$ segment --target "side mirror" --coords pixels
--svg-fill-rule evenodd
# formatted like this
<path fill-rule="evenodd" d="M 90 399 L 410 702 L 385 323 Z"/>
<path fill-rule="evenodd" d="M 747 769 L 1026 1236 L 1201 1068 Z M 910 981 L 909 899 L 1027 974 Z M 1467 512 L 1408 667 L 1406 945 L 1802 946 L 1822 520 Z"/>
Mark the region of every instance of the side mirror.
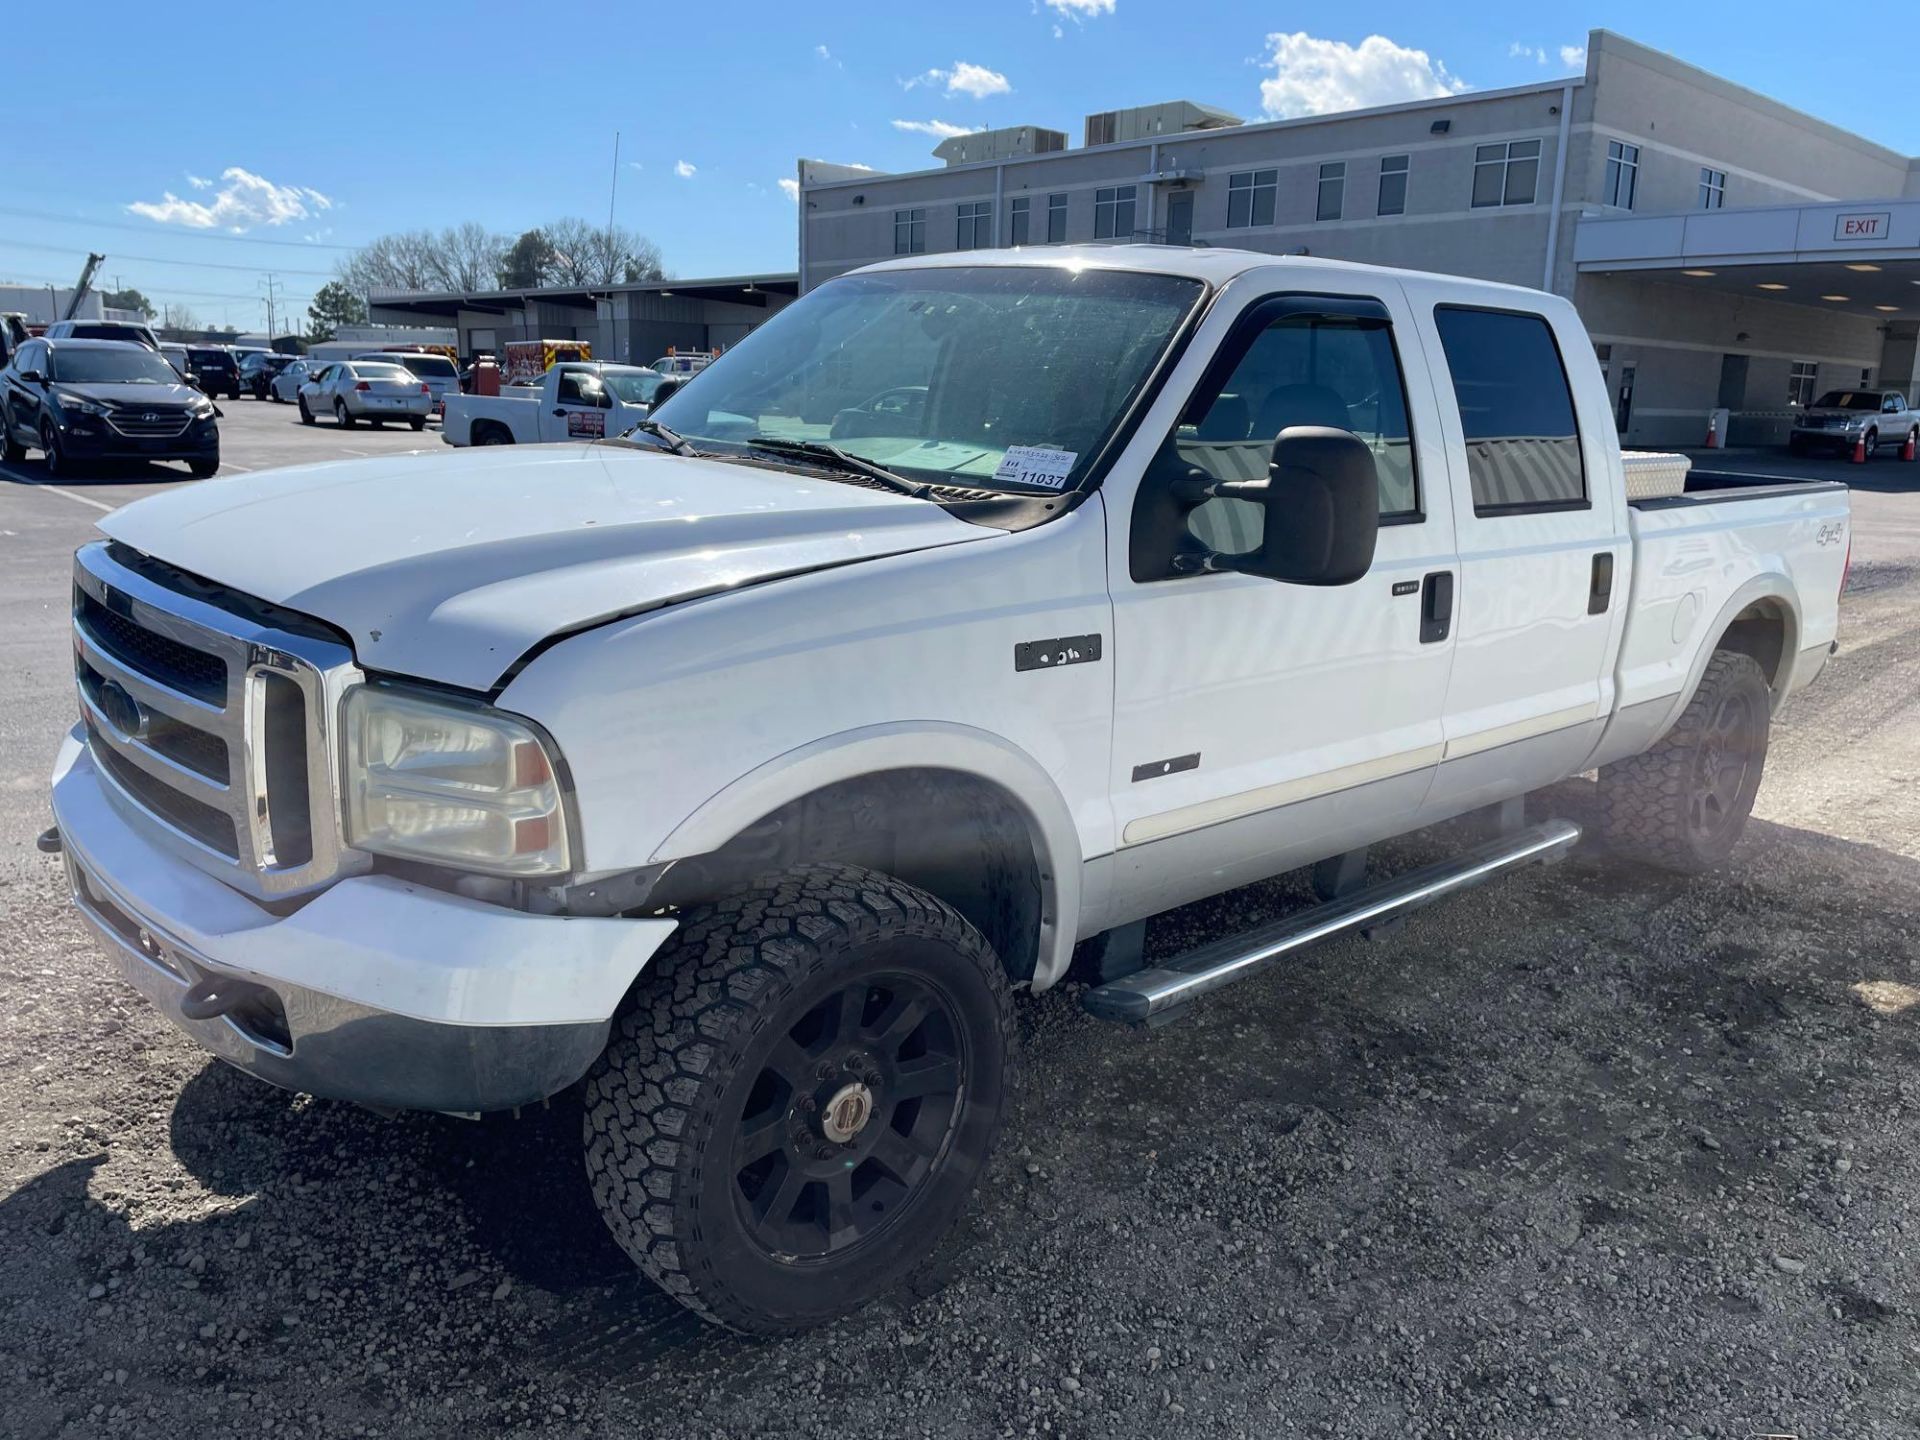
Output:
<path fill-rule="evenodd" d="M 45 374 L 36 369 L 27 369 L 20 372 L 22 380 L 32 383 L 43 384 L 47 383 Z"/>
<path fill-rule="evenodd" d="M 680 389 L 683 382 L 677 378 L 670 378 L 662 383 L 656 390 L 650 407 L 656 409 Z"/>
<path fill-rule="evenodd" d="M 1267 480 L 1244 483 L 1191 479 L 1179 482 L 1180 500 L 1194 506 L 1216 496 L 1261 504 L 1266 511 L 1260 546 L 1242 554 L 1188 553 L 1176 557 L 1176 568 L 1185 571 L 1235 571 L 1287 583 L 1320 586 L 1346 585 L 1362 579 L 1372 565 L 1379 529 L 1378 479 L 1372 450 L 1352 432 L 1328 427 L 1300 426 L 1284 429 L 1273 444 Z"/>

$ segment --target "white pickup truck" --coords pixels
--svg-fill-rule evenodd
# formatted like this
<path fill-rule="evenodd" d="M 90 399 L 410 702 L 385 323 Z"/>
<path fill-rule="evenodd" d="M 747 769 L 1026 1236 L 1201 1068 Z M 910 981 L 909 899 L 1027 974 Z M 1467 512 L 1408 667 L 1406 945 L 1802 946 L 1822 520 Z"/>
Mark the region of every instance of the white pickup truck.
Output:
<path fill-rule="evenodd" d="M 1119 247 L 925 257 L 875 266 L 820 286 L 685 384 L 627 439 L 490 456 L 393 456 L 214 481 L 128 504 L 76 558 L 73 628 L 81 718 L 58 753 L 51 798 L 76 900 L 132 984 L 209 1051 L 273 1084 L 377 1106 L 482 1113 L 580 1088 L 591 1187 L 612 1231 L 646 1274 L 703 1317 L 769 1334 L 817 1323 L 876 1295 L 927 1254 L 983 1170 L 1005 1109 L 1013 994 L 1057 985 L 1078 951 L 1095 1015 L 1153 1022 L 1321 937 L 1382 927 L 1417 906 L 1575 843 L 1575 824 L 1520 814 L 1527 793 L 1595 769 L 1606 836 L 1634 860 L 1692 871 L 1729 858 L 1759 787 L 1772 712 L 1819 674 L 1834 642 L 1850 536 L 1844 486 L 1771 484 L 1629 502 L 1603 378 L 1573 307 L 1552 295 L 1436 275 L 1229 251 Z M 1142 967 L 1138 924 L 1164 909 L 1310 863 L 1325 902 L 1259 931 Z M 1414 874 L 1365 876 L 1367 845 L 1476 810 L 1492 837 Z"/>
<path fill-rule="evenodd" d="M 647 416 L 649 403 L 668 377 L 643 367 L 587 362 L 558 362 L 532 384 L 504 387 L 498 396 L 451 394 L 447 395 L 441 435 L 446 443 L 460 447 L 590 440 L 619 435 Z"/>

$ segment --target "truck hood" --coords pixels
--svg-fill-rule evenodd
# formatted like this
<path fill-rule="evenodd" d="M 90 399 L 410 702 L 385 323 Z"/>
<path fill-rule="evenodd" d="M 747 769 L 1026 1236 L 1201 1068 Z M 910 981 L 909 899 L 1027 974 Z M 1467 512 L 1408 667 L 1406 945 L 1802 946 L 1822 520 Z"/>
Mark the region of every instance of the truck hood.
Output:
<path fill-rule="evenodd" d="M 1811 418 L 1830 419 L 1837 418 L 1869 420 L 1878 417 L 1882 412 L 1875 410 L 1852 410 L 1836 407 L 1807 407 L 1800 412 L 1800 419 Z"/>
<path fill-rule="evenodd" d="M 990 537 L 1000 532 L 959 521 L 931 502 L 783 471 L 607 446 L 501 447 L 326 463 L 198 483 L 132 503 L 98 522 L 109 537 L 196 575 L 325 621 L 350 635 L 363 667 L 483 691 L 494 687 L 518 658 L 546 638 L 691 597 L 838 564 Z"/>

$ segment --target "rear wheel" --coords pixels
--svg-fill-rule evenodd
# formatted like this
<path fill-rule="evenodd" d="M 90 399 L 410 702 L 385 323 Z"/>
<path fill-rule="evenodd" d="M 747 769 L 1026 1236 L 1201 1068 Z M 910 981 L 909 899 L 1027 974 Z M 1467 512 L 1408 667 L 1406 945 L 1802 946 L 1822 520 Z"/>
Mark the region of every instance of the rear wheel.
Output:
<path fill-rule="evenodd" d="M 476 446 L 514 444 L 512 434 L 498 424 L 486 423 L 475 427 L 472 433 L 471 443 Z"/>
<path fill-rule="evenodd" d="M 1003 1110 L 1011 1045 L 1010 995 L 1001 963 L 978 931 L 939 899 L 884 874 L 846 866 L 817 866 L 771 877 L 753 889 L 691 912 L 669 950 L 655 958 L 586 1084 L 586 1162 L 596 1200 L 614 1236 L 645 1273 L 682 1304 L 710 1320 L 753 1334 L 791 1333 L 826 1321 L 876 1297 L 922 1260 L 958 1215 L 990 1153 Z"/>
<path fill-rule="evenodd" d="M 1603 768 L 1600 777 L 1601 829 L 1612 848 L 1626 857 L 1684 873 L 1699 873 L 1725 862 L 1743 832 L 1761 782 L 1769 737 L 1771 691 L 1758 662 L 1743 653 L 1715 651 L 1693 696 L 1672 729 L 1650 751 Z"/>
<path fill-rule="evenodd" d="M 340 427 L 348 429 L 357 428 L 358 420 L 350 413 L 343 400 L 336 400 L 334 406 L 335 416 Z"/>
<path fill-rule="evenodd" d="M 409 423 L 412 430 L 419 432 L 424 430 L 426 423 L 425 418 L 410 418 Z"/>

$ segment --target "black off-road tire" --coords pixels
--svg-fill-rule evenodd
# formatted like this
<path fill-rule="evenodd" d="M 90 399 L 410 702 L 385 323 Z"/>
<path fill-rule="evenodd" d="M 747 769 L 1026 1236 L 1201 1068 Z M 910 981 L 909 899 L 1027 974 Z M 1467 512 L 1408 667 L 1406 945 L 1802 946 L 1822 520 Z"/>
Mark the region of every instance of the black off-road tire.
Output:
<path fill-rule="evenodd" d="M 1722 649 L 1713 653 L 1692 698 L 1671 730 L 1649 751 L 1602 768 L 1599 786 L 1601 833 L 1611 848 L 1623 857 L 1681 873 L 1701 873 L 1725 862 L 1742 835 L 1762 778 L 1769 737 L 1771 691 L 1760 665 L 1748 655 Z"/>
<path fill-rule="evenodd" d="M 671 945 L 653 960 L 585 1084 L 586 1166 L 597 1205 L 618 1242 L 650 1278 L 681 1304 L 708 1320 L 751 1335 L 789 1334 L 829 1321 L 886 1291 L 922 1260 L 959 1214 L 991 1151 L 1009 1090 L 1013 1036 L 1008 979 L 997 955 L 973 926 L 938 898 L 883 873 L 827 864 L 778 873 L 725 900 L 689 911 Z M 847 1092 L 839 1064 L 872 1084 L 871 1122 L 837 1147 L 826 1130 Z M 954 1091 L 899 1099 L 916 1086 L 908 1078 L 953 1054 Z M 764 1209 L 782 1226 L 818 1226 L 819 1251 L 768 1241 Z M 839 1041 L 896 1034 L 907 1040 L 872 1039 L 872 1060 L 831 1061 Z M 903 1135 L 917 1157 L 914 1181 L 887 1169 Z M 781 1085 L 786 1073 L 801 1073 L 811 1092 Z M 914 1020 L 909 999 L 917 994 L 930 1018 Z"/>

